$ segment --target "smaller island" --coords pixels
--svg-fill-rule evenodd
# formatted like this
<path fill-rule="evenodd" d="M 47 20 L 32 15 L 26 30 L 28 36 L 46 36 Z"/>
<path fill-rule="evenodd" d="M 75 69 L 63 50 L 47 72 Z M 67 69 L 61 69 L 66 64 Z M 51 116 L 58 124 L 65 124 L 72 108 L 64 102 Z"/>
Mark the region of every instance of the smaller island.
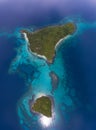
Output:
<path fill-rule="evenodd" d="M 51 78 L 52 89 L 52 93 L 56 88 L 57 90 L 57 88 L 59 84 L 59 78 L 57 74 L 55 72 L 51 71 L 49 74 L 49 75 Z"/>
<path fill-rule="evenodd" d="M 42 114 L 47 117 L 52 117 L 52 103 L 50 98 L 46 96 L 41 96 L 43 97 L 37 98 L 37 99 L 33 105 L 31 106 L 33 107 L 31 107 L 34 112 Z"/>

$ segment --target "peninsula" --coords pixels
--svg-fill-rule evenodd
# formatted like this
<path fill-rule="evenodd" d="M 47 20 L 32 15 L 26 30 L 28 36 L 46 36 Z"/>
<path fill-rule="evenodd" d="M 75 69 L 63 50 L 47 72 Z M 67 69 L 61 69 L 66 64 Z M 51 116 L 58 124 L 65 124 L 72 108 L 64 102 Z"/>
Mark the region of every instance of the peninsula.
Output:
<path fill-rule="evenodd" d="M 32 32 L 30 32 L 26 30 L 22 30 L 22 33 L 26 33 L 28 39 L 30 44 L 30 48 L 32 52 L 36 53 L 38 55 L 45 56 L 47 58 L 48 62 L 52 62 L 52 60 L 55 54 L 55 47 L 58 42 L 62 40 L 60 39 L 64 39 L 67 35 L 70 35 L 74 33 L 76 28 L 75 24 L 70 22 L 71 23 L 67 23 L 63 25 L 49 26 Z"/>
<path fill-rule="evenodd" d="M 52 104 L 50 98 L 46 96 L 41 96 L 43 97 L 38 98 L 34 103 L 32 106 L 32 111 L 42 114 L 47 117 L 52 117 Z"/>

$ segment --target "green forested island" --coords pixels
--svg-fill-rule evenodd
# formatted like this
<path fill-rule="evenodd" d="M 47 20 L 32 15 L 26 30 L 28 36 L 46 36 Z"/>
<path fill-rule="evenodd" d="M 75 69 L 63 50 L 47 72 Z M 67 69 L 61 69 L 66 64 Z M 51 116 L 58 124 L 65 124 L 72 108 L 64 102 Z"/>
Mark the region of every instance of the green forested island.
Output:
<path fill-rule="evenodd" d="M 67 23 L 63 25 L 49 26 L 38 30 L 33 32 L 29 32 L 25 30 L 21 31 L 24 33 L 26 33 L 30 44 L 30 47 L 31 51 L 36 53 L 40 55 L 44 55 L 50 63 L 51 61 L 52 63 L 52 60 L 55 54 L 55 46 L 60 39 L 62 39 L 68 35 L 72 34 L 73 32 L 74 34 L 75 28 L 76 30 L 75 24 L 70 22 L 71 23 Z"/>
<path fill-rule="evenodd" d="M 41 96 L 43 97 L 38 98 L 34 103 L 32 106 L 32 110 L 35 112 L 42 114 L 45 116 L 50 117 L 52 117 L 52 104 L 50 98 L 45 96 Z"/>

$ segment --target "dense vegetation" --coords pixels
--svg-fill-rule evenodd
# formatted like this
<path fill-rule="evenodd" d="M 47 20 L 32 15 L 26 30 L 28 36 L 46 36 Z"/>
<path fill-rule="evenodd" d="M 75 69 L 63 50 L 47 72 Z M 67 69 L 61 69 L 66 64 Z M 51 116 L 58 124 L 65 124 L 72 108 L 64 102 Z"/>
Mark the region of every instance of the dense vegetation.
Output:
<path fill-rule="evenodd" d="M 51 117 L 52 115 L 52 104 L 50 98 L 45 96 L 41 96 L 43 97 L 38 98 L 32 106 L 32 110 L 36 112 L 40 113 L 48 117 Z"/>
<path fill-rule="evenodd" d="M 37 53 L 37 54 L 46 56 L 46 57 L 48 61 L 52 61 L 52 59 L 54 55 L 54 48 L 57 42 L 62 38 L 63 38 L 68 35 L 73 33 L 75 30 L 75 25 L 72 23 L 67 23 L 63 25 L 51 26 L 49 26 L 42 29 L 40 29 L 31 33 L 32 32 L 24 31 L 25 32 L 26 32 L 30 43 L 30 47 L 32 51 L 33 52 Z"/>

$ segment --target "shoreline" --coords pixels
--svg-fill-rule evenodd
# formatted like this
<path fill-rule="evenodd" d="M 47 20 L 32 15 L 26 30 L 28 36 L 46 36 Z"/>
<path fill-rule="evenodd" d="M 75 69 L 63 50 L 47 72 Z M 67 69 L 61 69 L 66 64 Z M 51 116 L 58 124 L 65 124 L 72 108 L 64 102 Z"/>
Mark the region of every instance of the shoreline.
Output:
<path fill-rule="evenodd" d="M 60 44 L 61 42 L 62 44 L 62 41 L 67 39 L 72 35 L 68 35 L 58 41 L 55 46 L 55 51 Z"/>
<path fill-rule="evenodd" d="M 47 61 L 47 59 L 44 55 L 40 55 L 35 52 L 32 52 L 30 48 L 30 44 L 29 40 L 27 36 L 27 33 L 26 33 L 22 31 L 21 33 L 23 34 L 24 38 L 28 45 L 28 48 L 32 54 L 39 57 L 40 58 L 42 58 Z"/>

